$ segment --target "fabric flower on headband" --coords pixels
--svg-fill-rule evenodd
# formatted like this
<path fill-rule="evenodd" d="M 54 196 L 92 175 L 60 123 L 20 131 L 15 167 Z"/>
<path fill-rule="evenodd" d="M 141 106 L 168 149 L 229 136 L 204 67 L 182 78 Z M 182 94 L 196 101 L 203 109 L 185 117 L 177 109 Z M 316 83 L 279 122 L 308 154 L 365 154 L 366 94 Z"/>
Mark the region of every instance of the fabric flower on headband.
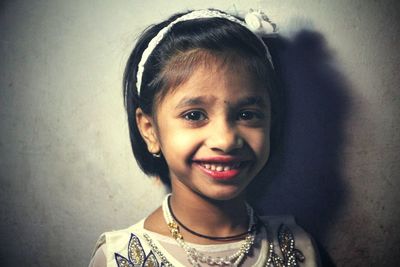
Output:
<path fill-rule="evenodd" d="M 254 10 L 250 9 L 250 10 L 245 16 L 245 22 L 248 28 L 252 31 L 256 33 L 263 34 L 272 34 L 277 32 L 277 29 L 276 24 L 271 22 L 267 15 L 263 12 L 259 10 Z"/>

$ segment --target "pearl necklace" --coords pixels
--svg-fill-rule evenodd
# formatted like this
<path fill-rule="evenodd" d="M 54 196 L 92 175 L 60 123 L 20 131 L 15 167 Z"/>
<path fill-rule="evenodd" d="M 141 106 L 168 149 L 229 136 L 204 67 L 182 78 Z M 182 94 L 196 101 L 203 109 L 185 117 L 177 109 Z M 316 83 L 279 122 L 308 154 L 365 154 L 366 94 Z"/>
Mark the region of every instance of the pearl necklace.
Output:
<path fill-rule="evenodd" d="M 270 267 L 274 267 L 273 260 L 274 248 L 272 239 L 270 238 L 271 234 L 268 229 L 267 225 L 263 224 L 264 228 L 264 231 L 265 239 L 262 239 L 261 243 L 268 243 L 269 245 L 265 244 L 265 246 L 268 246 L 267 252 L 262 265 L 260 266 Z M 144 233 L 143 235 L 153 252 L 159 256 L 162 263 L 167 267 L 174 267 L 174 265 L 170 263 L 168 259 L 167 258 L 157 246 L 147 233 Z"/>
<path fill-rule="evenodd" d="M 168 226 L 173 237 L 181 248 L 186 252 L 188 260 L 192 266 L 200 267 L 200 263 L 205 263 L 210 265 L 225 266 L 238 266 L 249 252 L 251 248 L 254 243 L 255 235 L 255 231 L 249 231 L 254 228 L 255 223 L 254 216 L 254 211 L 250 206 L 246 204 L 246 205 L 250 220 L 248 230 L 249 232 L 246 237 L 238 251 L 233 254 L 229 256 L 212 258 L 214 257 L 205 255 L 194 248 L 189 246 L 183 239 L 183 237 L 180 232 L 178 224 L 174 221 L 168 204 L 169 198 L 172 194 L 168 194 L 164 200 L 162 207 L 164 218 Z"/>

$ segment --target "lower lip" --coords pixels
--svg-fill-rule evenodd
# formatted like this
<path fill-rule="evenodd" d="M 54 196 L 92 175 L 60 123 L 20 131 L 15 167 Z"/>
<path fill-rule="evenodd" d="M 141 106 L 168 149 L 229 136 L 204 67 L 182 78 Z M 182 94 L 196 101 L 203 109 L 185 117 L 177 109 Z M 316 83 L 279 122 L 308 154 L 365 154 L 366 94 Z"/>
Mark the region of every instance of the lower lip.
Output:
<path fill-rule="evenodd" d="M 196 165 L 204 172 L 209 176 L 213 178 L 213 179 L 222 180 L 228 180 L 232 179 L 237 176 L 240 173 L 240 169 L 233 169 L 225 171 L 217 171 L 208 169 L 198 163 L 193 163 Z"/>

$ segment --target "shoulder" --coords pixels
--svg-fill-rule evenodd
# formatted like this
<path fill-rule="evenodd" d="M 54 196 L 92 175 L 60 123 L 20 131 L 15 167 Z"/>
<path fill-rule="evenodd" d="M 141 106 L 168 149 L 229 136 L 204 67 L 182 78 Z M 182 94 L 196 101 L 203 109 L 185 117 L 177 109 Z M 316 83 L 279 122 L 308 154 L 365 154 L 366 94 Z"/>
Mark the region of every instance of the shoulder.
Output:
<path fill-rule="evenodd" d="M 137 223 L 124 229 L 108 231 L 101 234 L 96 243 L 92 256 L 92 262 L 96 259 L 98 263 L 101 260 L 102 264 L 98 266 L 114 266 L 116 258 L 120 257 L 119 256 L 127 254 L 128 247 L 133 240 L 140 243 L 139 237 L 143 235 L 143 225 L 144 219 Z"/>
<path fill-rule="evenodd" d="M 143 232 L 143 224 L 144 220 L 142 220 L 137 223 L 129 227 L 117 230 L 114 230 L 102 233 L 99 238 L 96 244 L 96 249 L 102 245 L 104 245 L 108 246 L 113 245 L 121 243 L 125 243 L 126 237 L 130 237 L 133 233 L 140 234 Z"/>
<path fill-rule="evenodd" d="M 275 249 L 274 250 L 277 255 L 284 258 L 288 255 L 283 255 L 286 251 L 282 248 L 286 245 L 293 248 L 292 251 L 300 260 L 302 254 L 305 259 L 302 263 L 299 259 L 299 266 L 305 266 L 309 267 L 320 266 L 319 261 L 318 251 L 316 249 L 315 243 L 311 235 L 307 232 L 300 226 L 296 222 L 294 216 L 262 216 L 260 218 L 267 227 L 270 237 L 273 241 Z"/>

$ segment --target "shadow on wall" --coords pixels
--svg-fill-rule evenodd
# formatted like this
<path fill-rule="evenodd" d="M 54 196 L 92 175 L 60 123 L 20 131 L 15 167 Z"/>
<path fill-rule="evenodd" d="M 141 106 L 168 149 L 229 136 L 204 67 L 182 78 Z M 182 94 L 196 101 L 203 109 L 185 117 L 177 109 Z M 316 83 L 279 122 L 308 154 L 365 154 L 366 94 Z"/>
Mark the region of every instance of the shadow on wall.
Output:
<path fill-rule="evenodd" d="M 298 222 L 323 246 L 319 248 L 325 266 L 333 265 L 329 257 L 324 251 L 323 247 L 327 245 L 329 227 L 338 220 L 337 216 L 338 212 L 346 203 L 347 196 L 346 189 L 341 172 L 341 157 L 343 145 L 343 134 L 346 115 L 350 107 L 350 101 L 349 90 L 344 77 L 335 67 L 332 54 L 327 47 L 325 40 L 321 34 L 309 31 L 301 31 L 291 40 L 276 38 L 266 41 L 271 50 L 282 89 L 281 105 L 285 111 L 281 117 L 282 126 L 277 143 L 281 144 L 278 149 L 271 148 L 271 157 L 267 167 L 253 183 L 251 188 L 250 200 L 261 214 L 293 214 Z"/>

